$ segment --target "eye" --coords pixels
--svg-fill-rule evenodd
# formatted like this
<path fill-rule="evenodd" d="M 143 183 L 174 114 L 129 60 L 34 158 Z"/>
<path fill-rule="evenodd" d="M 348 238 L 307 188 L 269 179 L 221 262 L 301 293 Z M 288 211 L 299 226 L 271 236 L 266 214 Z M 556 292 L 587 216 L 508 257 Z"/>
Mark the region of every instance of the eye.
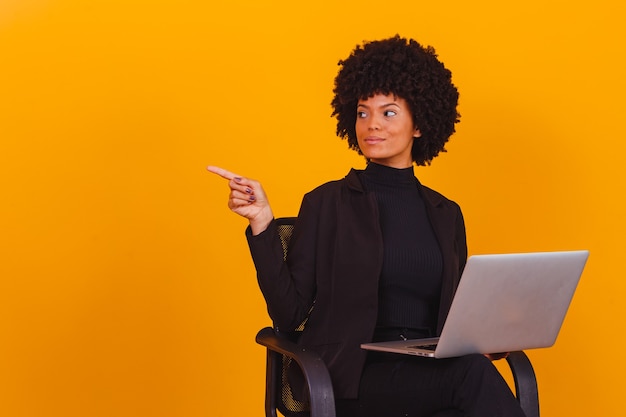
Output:
<path fill-rule="evenodd" d="M 387 110 L 383 113 L 385 117 L 392 117 L 396 115 L 398 113 L 395 111 L 391 110 Z"/>
<path fill-rule="evenodd" d="M 357 111 L 357 118 L 365 118 L 367 116 L 365 112 L 363 111 Z"/>

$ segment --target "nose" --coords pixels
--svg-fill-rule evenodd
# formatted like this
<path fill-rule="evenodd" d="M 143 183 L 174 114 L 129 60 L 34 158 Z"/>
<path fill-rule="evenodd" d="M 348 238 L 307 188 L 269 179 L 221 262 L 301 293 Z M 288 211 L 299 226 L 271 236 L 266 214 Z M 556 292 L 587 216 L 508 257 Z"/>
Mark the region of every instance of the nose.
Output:
<path fill-rule="evenodd" d="M 371 115 L 367 120 L 367 126 L 368 130 L 372 131 L 375 130 L 380 130 L 380 122 L 379 118 L 375 115 Z"/>

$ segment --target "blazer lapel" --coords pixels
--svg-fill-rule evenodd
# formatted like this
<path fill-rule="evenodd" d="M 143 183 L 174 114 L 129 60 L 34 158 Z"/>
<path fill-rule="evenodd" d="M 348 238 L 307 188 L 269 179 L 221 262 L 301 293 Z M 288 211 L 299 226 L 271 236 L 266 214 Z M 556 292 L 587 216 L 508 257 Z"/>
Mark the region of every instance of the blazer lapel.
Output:
<path fill-rule="evenodd" d="M 434 232 L 439 244 L 443 260 L 442 281 L 442 285 L 437 327 L 437 335 L 440 334 L 452 301 L 457 284 L 458 258 L 455 248 L 454 232 L 455 228 L 454 219 L 454 213 L 451 213 L 448 205 L 442 203 L 444 199 L 440 194 L 427 189 L 420 184 L 419 185 L 420 192 L 425 202 L 426 209 Z"/>

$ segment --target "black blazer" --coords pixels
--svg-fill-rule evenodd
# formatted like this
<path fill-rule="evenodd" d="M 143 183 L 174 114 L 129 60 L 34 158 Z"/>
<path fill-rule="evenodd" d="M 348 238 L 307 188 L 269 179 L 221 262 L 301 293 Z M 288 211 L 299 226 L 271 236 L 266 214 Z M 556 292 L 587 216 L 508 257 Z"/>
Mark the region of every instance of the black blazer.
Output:
<path fill-rule="evenodd" d="M 274 221 L 260 235 L 252 236 L 248 227 L 247 236 L 260 287 L 267 303 L 269 314 L 278 330 L 292 330 L 308 319 L 299 343 L 304 347 L 316 351 L 328 366 L 336 398 L 356 398 L 366 354 L 359 344 L 371 341 L 377 319 L 378 281 L 382 266 L 383 249 L 377 204 L 374 195 L 365 192 L 356 171 L 352 169 L 344 179 L 327 183 L 306 194 L 303 200 L 290 244 L 287 261 L 283 262 L 283 252 Z M 461 211 L 457 204 L 438 193 L 418 183 L 435 234 L 438 240 L 443 257 L 442 290 L 437 329 L 439 335 L 449 309 L 467 258 L 465 227 Z"/>

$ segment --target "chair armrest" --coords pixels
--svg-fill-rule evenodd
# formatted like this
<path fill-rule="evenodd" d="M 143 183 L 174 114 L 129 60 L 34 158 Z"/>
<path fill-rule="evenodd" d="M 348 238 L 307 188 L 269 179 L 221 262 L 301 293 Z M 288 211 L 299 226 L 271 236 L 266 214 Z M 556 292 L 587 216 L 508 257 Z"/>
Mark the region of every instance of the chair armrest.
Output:
<path fill-rule="evenodd" d="M 527 417 L 539 417 L 539 407 L 538 390 L 535 372 L 529 359 L 523 351 L 518 351 L 509 353 L 507 361 L 511 369 L 515 384 L 516 396 L 526 416 Z"/>
<path fill-rule="evenodd" d="M 302 371 L 309 391 L 311 416 L 335 417 L 335 409 L 334 394 L 331 380 L 326 366 L 318 354 L 312 351 L 308 351 L 299 346 L 287 338 L 279 334 L 272 328 L 267 327 L 260 330 L 256 337 L 256 342 L 270 350 L 281 354 L 291 358 L 296 362 Z"/>

